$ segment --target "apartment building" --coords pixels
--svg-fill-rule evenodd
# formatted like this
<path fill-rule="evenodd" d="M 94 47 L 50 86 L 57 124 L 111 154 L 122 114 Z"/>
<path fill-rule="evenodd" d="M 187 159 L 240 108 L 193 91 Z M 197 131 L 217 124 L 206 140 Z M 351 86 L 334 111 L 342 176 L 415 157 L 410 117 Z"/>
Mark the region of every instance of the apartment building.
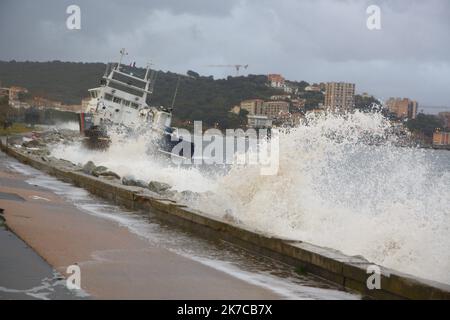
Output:
<path fill-rule="evenodd" d="M 436 131 L 433 135 L 433 145 L 440 146 L 445 146 L 450 145 L 450 132 L 446 132 Z"/>
<path fill-rule="evenodd" d="M 240 109 L 247 110 L 249 115 L 253 115 L 257 114 L 257 110 L 260 110 L 264 102 L 264 100 L 260 99 L 248 99 L 250 100 L 245 100 L 240 103 Z"/>
<path fill-rule="evenodd" d="M 337 82 L 328 82 L 325 87 L 326 89 L 325 97 L 324 106 L 333 110 L 340 112 L 352 110 L 354 107 L 355 84 L 351 83 Z"/>
<path fill-rule="evenodd" d="M 261 108 L 256 110 L 256 114 L 260 115 L 264 115 L 271 119 L 273 119 L 279 116 L 280 114 L 289 112 L 289 102 L 285 101 L 276 100 L 274 101 L 267 101 L 262 104 Z"/>
<path fill-rule="evenodd" d="M 390 113 L 395 114 L 397 118 L 402 119 L 415 119 L 417 114 L 418 106 L 417 101 L 412 100 L 408 98 L 395 98 L 391 97 L 385 103 Z"/>

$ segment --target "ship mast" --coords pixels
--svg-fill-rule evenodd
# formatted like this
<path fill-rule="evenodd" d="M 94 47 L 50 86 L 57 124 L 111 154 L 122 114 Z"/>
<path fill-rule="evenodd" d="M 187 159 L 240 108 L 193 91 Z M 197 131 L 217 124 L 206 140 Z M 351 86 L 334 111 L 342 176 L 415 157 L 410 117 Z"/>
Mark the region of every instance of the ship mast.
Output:
<path fill-rule="evenodd" d="M 146 71 L 144 79 L 147 81 L 148 79 L 148 77 L 151 65 L 154 65 L 150 62 L 147 63 Z"/>
<path fill-rule="evenodd" d="M 122 62 L 124 56 L 127 55 L 128 55 L 128 54 L 125 49 L 126 48 L 122 48 L 120 51 L 120 58 L 117 68 L 117 70 L 121 70 L 119 69 Z"/>
<path fill-rule="evenodd" d="M 144 95 L 143 100 L 146 101 L 147 97 L 147 92 L 149 92 L 150 86 L 150 82 L 151 82 L 148 77 L 149 77 L 150 68 L 152 64 L 153 63 L 149 62 L 147 63 L 146 72 L 144 78 L 144 79 L 146 82 Z"/>

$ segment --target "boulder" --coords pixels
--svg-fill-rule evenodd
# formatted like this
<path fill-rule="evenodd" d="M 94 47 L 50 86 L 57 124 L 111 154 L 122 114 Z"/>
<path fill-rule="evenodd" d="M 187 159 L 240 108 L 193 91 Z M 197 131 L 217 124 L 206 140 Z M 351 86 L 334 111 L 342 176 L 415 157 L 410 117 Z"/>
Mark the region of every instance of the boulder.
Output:
<path fill-rule="evenodd" d="M 28 155 L 29 154 L 30 154 L 37 157 L 37 158 L 41 158 L 42 156 L 47 157 L 50 153 L 45 149 L 31 148 L 27 148 Z"/>
<path fill-rule="evenodd" d="M 52 157 L 48 158 L 52 161 L 57 162 L 59 165 L 69 167 L 76 167 L 76 165 L 72 162 L 68 160 L 62 159 L 61 158 L 59 159 L 53 158 L 55 157 Z"/>
<path fill-rule="evenodd" d="M 87 174 L 92 175 L 93 170 L 97 167 L 95 165 L 92 161 L 88 161 L 83 167 L 83 170 L 82 171 Z"/>
<path fill-rule="evenodd" d="M 122 184 L 126 186 L 136 186 L 136 181 L 134 177 L 130 175 L 129 175 L 122 177 Z"/>
<path fill-rule="evenodd" d="M 16 135 L 12 136 L 8 136 L 7 139 L 7 144 L 15 146 L 16 145 L 21 145 L 23 140 L 23 137 L 19 135 Z"/>
<path fill-rule="evenodd" d="M 225 215 L 224 213 L 223 219 L 227 222 L 236 224 L 240 224 L 241 222 L 240 220 L 235 217 L 230 209 L 227 209 Z"/>
<path fill-rule="evenodd" d="M 120 180 L 122 178 L 119 175 L 114 172 L 110 171 L 101 171 L 103 172 L 99 172 L 98 175 L 100 177 L 112 177 Z"/>
<path fill-rule="evenodd" d="M 136 181 L 136 186 L 139 187 L 143 188 L 147 188 L 147 186 L 148 186 L 146 182 L 142 180 L 136 180 L 135 183 Z"/>
<path fill-rule="evenodd" d="M 176 191 L 170 190 L 166 190 L 159 193 L 162 196 L 173 199 L 176 198 L 179 193 Z"/>
<path fill-rule="evenodd" d="M 116 177 L 112 176 L 100 176 L 98 177 L 109 181 L 116 181 L 117 179 Z"/>
<path fill-rule="evenodd" d="M 200 196 L 200 194 L 199 193 L 188 190 L 185 190 L 180 193 L 183 199 L 186 200 L 197 200 Z"/>
<path fill-rule="evenodd" d="M 93 170 L 92 171 L 92 175 L 96 176 L 97 177 L 102 173 L 108 171 L 108 168 L 104 166 L 98 166 Z"/>
<path fill-rule="evenodd" d="M 148 184 L 144 181 L 139 179 L 135 179 L 134 176 L 129 175 L 122 178 L 122 184 L 124 185 L 131 186 L 135 186 L 143 188 L 147 188 L 148 186 Z"/>
<path fill-rule="evenodd" d="M 37 148 L 43 146 L 44 144 L 40 141 L 36 139 L 28 141 L 22 143 L 22 146 L 28 148 Z"/>
<path fill-rule="evenodd" d="M 170 185 L 166 183 L 155 181 L 151 181 L 148 185 L 148 187 L 147 187 L 150 191 L 155 192 L 159 194 L 162 194 L 167 191 L 171 188 L 171 185 Z"/>

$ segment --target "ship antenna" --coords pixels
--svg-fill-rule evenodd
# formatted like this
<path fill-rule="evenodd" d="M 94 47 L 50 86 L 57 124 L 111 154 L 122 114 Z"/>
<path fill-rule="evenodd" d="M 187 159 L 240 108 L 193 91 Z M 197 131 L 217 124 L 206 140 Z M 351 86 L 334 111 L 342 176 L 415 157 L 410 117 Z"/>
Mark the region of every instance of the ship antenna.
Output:
<path fill-rule="evenodd" d="M 109 61 L 106 65 L 104 77 L 106 78 L 108 76 L 110 65 Z"/>
<path fill-rule="evenodd" d="M 124 56 L 127 55 L 128 55 L 128 54 L 125 49 L 126 48 L 122 48 L 120 51 L 120 58 L 117 68 L 117 70 L 121 70 L 119 69 L 122 62 Z"/>
<path fill-rule="evenodd" d="M 147 63 L 147 66 L 145 75 L 144 79 L 147 80 L 148 80 L 148 76 L 150 69 L 151 65 L 153 65 L 151 62 L 151 61 Z"/>

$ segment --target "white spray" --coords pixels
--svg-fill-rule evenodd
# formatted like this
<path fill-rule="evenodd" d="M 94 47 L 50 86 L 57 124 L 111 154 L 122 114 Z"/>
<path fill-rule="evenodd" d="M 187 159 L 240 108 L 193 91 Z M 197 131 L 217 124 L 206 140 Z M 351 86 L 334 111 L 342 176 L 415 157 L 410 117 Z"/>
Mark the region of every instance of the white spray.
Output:
<path fill-rule="evenodd" d="M 308 116 L 308 126 L 301 126 L 280 137 L 280 167 L 276 176 L 261 176 L 259 168 L 236 166 L 225 174 L 219 174 L 213 177 L 195 168 L 190 169 L 168 166 L 146 153 L 146 138 L 137 138 L 134 142 L 114 143 L 107 152 L 87 152 L 80 145 L 55 147 L 52 152 L 54 156 L 82 163 L 92 160 L 98 165 L 104 165 L 122 175 L 131 174 L 141 179 L 162 181 L 173 185 L 176 190 L 209 191 L 199 198 L 190 202 L 191 206 L 216 215 L 232 214 L 243 223 L 262 232 L 304 241 L 336 249 L 351 255 L 362 255 L 369 260 L 382 265 L 429 279 L 450 283 L 450 188 L 450 153 L 396 146 L 397 139 L 390 134 L 391 124 L 377 112 L 369 114 L 357 112 L 343 116 L 325 114 Z"/>

